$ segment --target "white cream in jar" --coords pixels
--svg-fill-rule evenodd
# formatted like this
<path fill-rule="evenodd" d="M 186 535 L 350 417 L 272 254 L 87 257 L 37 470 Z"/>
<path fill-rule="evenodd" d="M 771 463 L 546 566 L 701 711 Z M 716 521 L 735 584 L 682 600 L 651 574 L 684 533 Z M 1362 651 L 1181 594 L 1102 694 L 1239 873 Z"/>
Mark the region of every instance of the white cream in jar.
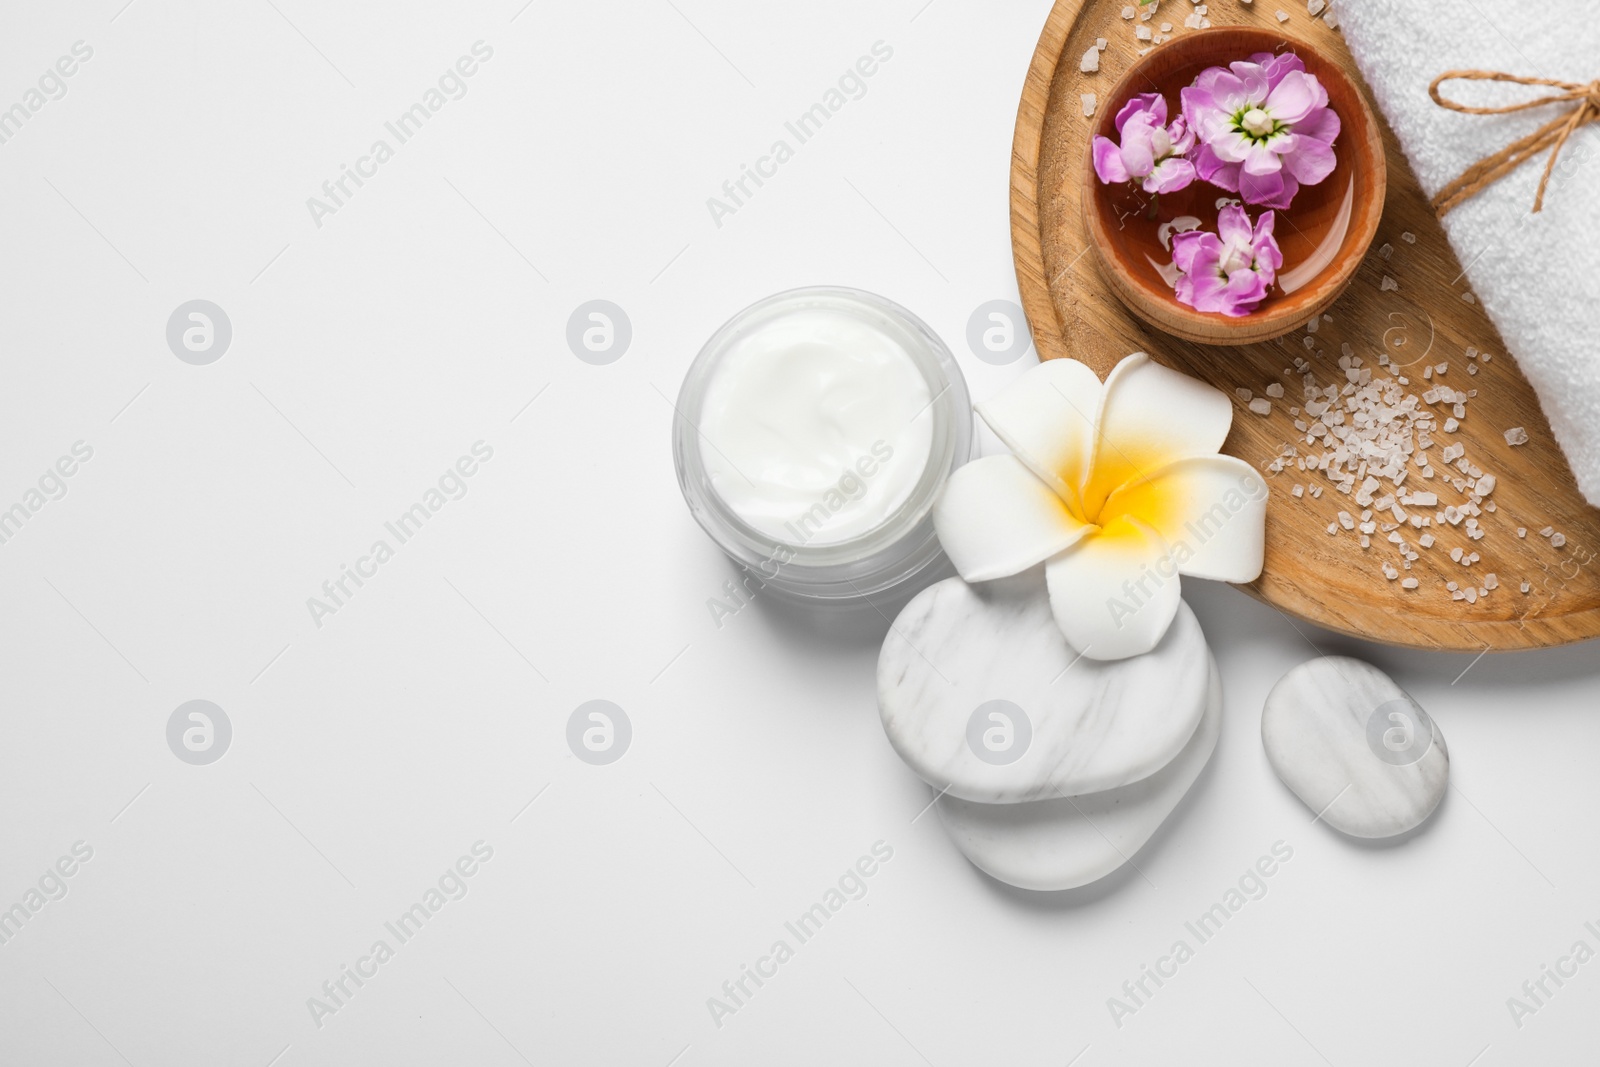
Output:
<path fill-rule="evenodd" d="M 729 556 L 751 572 L 745 588 L 770 589 L 807 600 L 850 601 L 933 573 L 944 561 L 928 514 L 949 473 L 969 458 L 972 433 L 970 401 L 960 370 L 942 341 L 909 311 L 870 293 L 841 288 L 813 288 L 777 294 L 742 310 L 711 337 L 690 368 L 675 406 L 674 455 L 681 488 L 695 520 Z"/>
<path fill-rule="evenodd" d="M 757 530 L 789 545 L 832 544 L 858 537 L 880 525 L 907 501 L 926 467 L 932 441 L 931 392 L 922 373 L 900 339 L 845 309 L 814 306 L 758 324 L 731 343 L 708 384 L 700 416 L 701 457 L 716 492 L 734 513 Z"/>

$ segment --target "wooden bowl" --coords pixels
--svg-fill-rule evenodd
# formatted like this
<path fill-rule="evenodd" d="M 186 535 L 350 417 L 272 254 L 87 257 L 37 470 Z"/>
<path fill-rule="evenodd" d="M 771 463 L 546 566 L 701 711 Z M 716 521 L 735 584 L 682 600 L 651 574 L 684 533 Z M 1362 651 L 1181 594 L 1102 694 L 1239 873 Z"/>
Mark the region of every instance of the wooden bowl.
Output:
<path fill-rule="evenodd" d="M 1308 44 L 1265 28 L 1227 26 L 1186 33 L 1155 48 L 1133 64 L 1098 110 L 1094 134 L 1117 140 L 1115 117 L 1126 102 L 1137 93 L 1161 92 L 1173 118 L 1180 112 L 1179 90 L 1207 68 L 1249 58 L 1252 54 L 1293 52 L 1324 87 L 1342 128 L 1334 144 L 1338 166 L 1317 186 L 1302 185 L 1289 209 L 1276 212 L 1275 234 L 1285 258 L 1276 283 L 1255 311 L 1239 318 L 1201 311 L 1179 303 L 1160 269 L 1172 259 L 1157 237 L 1158 224 L 1186 215 L 1200 218 L 1203 228 L 1215 230 L 1219 199 L 1237 196 L 1198 179 L 1186 189 L 1158 197 L 1155 218 L 1149 217 L 1151 197 L 1132 183 L 1104 184 L 1095 173 L 1090 152 L 1084 151 L 1081 199 L 1091 250 L 1110 288 L 1139 317 L 1160 330 L 1200 344 L 1237 345 L 1277 338 L 1304 324 L 1330 306 L 1353 278 L 1377 231 L 1387 190 L 1386 161 L 1380 130 L 1360 91 L 1337 65 Z M 1244 205 L 1254 219 L 1265 209 Z"/>

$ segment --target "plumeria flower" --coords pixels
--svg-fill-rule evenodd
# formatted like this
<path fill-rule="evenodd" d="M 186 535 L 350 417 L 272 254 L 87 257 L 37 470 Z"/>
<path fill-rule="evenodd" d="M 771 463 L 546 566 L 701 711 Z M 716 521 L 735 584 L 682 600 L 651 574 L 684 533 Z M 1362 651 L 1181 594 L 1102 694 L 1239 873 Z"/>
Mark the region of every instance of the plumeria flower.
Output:
<path fill-rule="evenodd" d="M 1330 107 L 1326 90 L 1294 54 L 1257 53 L 1251 59 L 1205 70 L 1181 94 L 1182 110 L 1189 127 L 1200 142 L 1192 156 L 1198 177 L 1242 197 L 1246 203 L 1287 210 L 1301 185 L 1315 185 L 1329 176 L 1336 164 L 1332 143 L 1340 133 L 1340 119 Z"/>
<path fill-rule="evenodd" d="M 1237 317 L 1253 312 L 1265 297 L 1283 263 L 1282 253 L 1273 235 L 1275 216 L 1271 210 L 1262 214 L 1253 229 L 1247 213 L 1241 206 L 1227 205 L 1219 212 L 1217 233 L 1197 230 L 1175 235 L 1172 246 L 1174 266 L 1181 272 L 1174 289 L 1177 300 L 1202 312 L 1216 312 Z"/>
<path fill-rule="evenodd" d="M 1108 184 L 1136 180 L 1149 193 L 1171 192 L 1184 188 L 1195 180 L 1195 166 L 1183 156 L 1194 146 L 1195 137 L 1182 115 L 1168 125 L 1166 100 L 1158 94 L 1138 94 L 1126 103 L 1117 115 L 1115 122 L 1121 141 L 1119 145 L 1102 136 L 1094 137 L 1092 153 L 1094 167 L 1101 181 Z"/>
<path fill-rule="evenodd" d="M 1219 390 L 1134 354 L 1119 362 L 1103 385 L 1086 365 L 1073 359 L 1046 360 L 977 409 L 1011 453 L 980 458 L 956 470 L 935 503 L 932 517 L 942 545 L 963 579 L 973 583 L 1007 577 L 1042 563 L 1053 615 L 1068 642 L 1085 656 L 1108 661 L 1151 651 L 1165 634 L 1180 604 L 1180 574 L 1236 582 L 1253 581 L 1262 570 L 1267 487 L 1252 465 L 1218 453 L 1231 425 L 1233 404 Z"/>

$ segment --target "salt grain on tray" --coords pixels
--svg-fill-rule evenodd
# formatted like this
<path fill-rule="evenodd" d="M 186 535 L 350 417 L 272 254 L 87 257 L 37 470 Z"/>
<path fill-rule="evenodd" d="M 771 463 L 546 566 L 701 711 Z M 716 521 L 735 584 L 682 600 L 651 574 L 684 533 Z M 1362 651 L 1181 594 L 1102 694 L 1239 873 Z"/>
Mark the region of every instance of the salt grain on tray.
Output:
<path fill-rule="evenodd" d="M 1478 516 L 1496 509 L 1490 497 L 1498 481 L 1467 459 L 1465 443 L 1439 444 L 1435 460 L 1444 469 L 1436 471 L 1430 458 L 1435 432 L 1457 430 L 1477 390 L 1458 391 L 1440 381 L 1418 396 L 1405 390 L 1408 380 L 1391 366 L 1375 375 L 1345 342 L 1337 363 L 1343 380 L 1321 385 L 1310 361 L 1297 356 L 1285 374 L 1300 373 L 1305 403 L 1289 410 L 1302 444 L 1321 450 L 1301 455 L 1296 445 L 1287 445 L 1267 467 L 1275 473 L 1288 469 L 1316 472 L 1361 508 L 1359 523 L 1349 510 L 1340 510 L 1326 529 L 1330 536 L 1357 530 L 1361 549 L 1370 550 L 1372 538 L 1380 532 L 1399 557 L 1400 568 L 1407 570 L 1438 542 L 1432 533 L 1422 533 L 1414 548 L 1398 531 L 1434 526 L 1459 529 L 1470 542 L 1487 536 Z M 1413 471 L 1425 479 L 1436 478 L 1462 495 L 1461 503 L 1440 504 L 1438 494 L 1401 488 Z M 1464 590 L 1449 582 L 1452 599 L 1474 604 L 1500 584 L 1494 574 Z M 1235 392 L 1258 414 L 1271 412 L 1271 402 L 1240 386 Z M 1480 555 L 1458 546 L 1448 549 L 1451 560 L 1466 569 L 1480 562 Z M 1425 378 L 1448 374 L 1448 360 L 1424 367 Z M 1307 322 L 1306 347 L 1315 350 L 1314 335 L 1322 319 Z M 1390 582 L 1401 574 L 1391 561 L 1378 561 Z M 1274 400 L 1283 397 L 1282 385 L 1273 382 L 1263 388 Z M 1310 485 L 1310 498 L 1320 499 L 1324 486 Z M 1298 499 L 1306 494 L 1298 483 L 1290 491 Z M 1429 408 L 1448 404 L 1449 417 Z M 1471 360 L 1481 355 L 1473 348 L 1466 357 Z M 1544 536 L 1557 538 L 1552 526 Z"/>
<path fill-rule="evenodd" d="M 1518 446 L 1528 443 L 1529 437 L 1524 427 L 1519 427 L 1508 428 L 1504 433 L 1504 438 L 1509 446 Z"/>
<path fill-rule="evenodd" d="M 1080 94 L 1080 98 L 1084 117 L 1092 117 L 1095 112 L 1097 104 L 1097 95 L 1092 93 L 1087 94 Z"/>

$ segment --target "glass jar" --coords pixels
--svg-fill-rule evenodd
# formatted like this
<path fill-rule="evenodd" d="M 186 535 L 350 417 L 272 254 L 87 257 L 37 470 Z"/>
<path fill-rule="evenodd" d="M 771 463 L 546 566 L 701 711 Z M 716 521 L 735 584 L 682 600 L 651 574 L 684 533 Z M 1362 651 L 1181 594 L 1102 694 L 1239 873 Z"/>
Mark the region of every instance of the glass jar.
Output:
<path fill-rule="evenodd" d="M 761 587 L 804 602 L 848 604 L 904 586 L 920 577 L 929 581 L 948 565 L 932 526 L 930 510 L 949 475 L 970 457 L 973 438 L 972 411 L 964 377 L 947 347 L 929 327 L 909 311 L 881 297 L 849 288 L 817 287 L 789 291 L 763 299 L 739 312 L 710 338 L 689 369 L 678 397 L 673 427 L 674 460 L 682 492 L 695 520 L 728 556 L 748 570 Z M 836 322 L 839 334 L 864 340 L 876 352 L 902 350 L 926 387 L 927 402 L 912 418 L 926 421 L 927 455 L 921 470 L 896 502 L 864 527 L 838 539 L 806 538 L 807 524 L 786 523 L 780 532 L 739 512 L 718 488 L 712 467 L 725 467 L 723 452 L 702 431 L 707 397 L 732 351 L 772 332 L 785 337 L 804 336 L 811 322 Z M 805 381 L 786 396 L 757 396 L 753 402 L 806 406 Z M 851 398 L 839 395 L 837 384 L 818 383 L 819 394 L 834 390 L 821 404 L 848 406 Z M 756 494 L 766 486 L 764 470 L 743 479 Z M 790 363 L 804 380 L 806 363 Z M 811 343 L 826 352 L 827 338 Z M 918 425 L 916 440 L 920 447 L 924 428 Z M 793 489 L 774 486 L 778 496 Z M 833 412 L 817 412 L 830 420 Z"/>

